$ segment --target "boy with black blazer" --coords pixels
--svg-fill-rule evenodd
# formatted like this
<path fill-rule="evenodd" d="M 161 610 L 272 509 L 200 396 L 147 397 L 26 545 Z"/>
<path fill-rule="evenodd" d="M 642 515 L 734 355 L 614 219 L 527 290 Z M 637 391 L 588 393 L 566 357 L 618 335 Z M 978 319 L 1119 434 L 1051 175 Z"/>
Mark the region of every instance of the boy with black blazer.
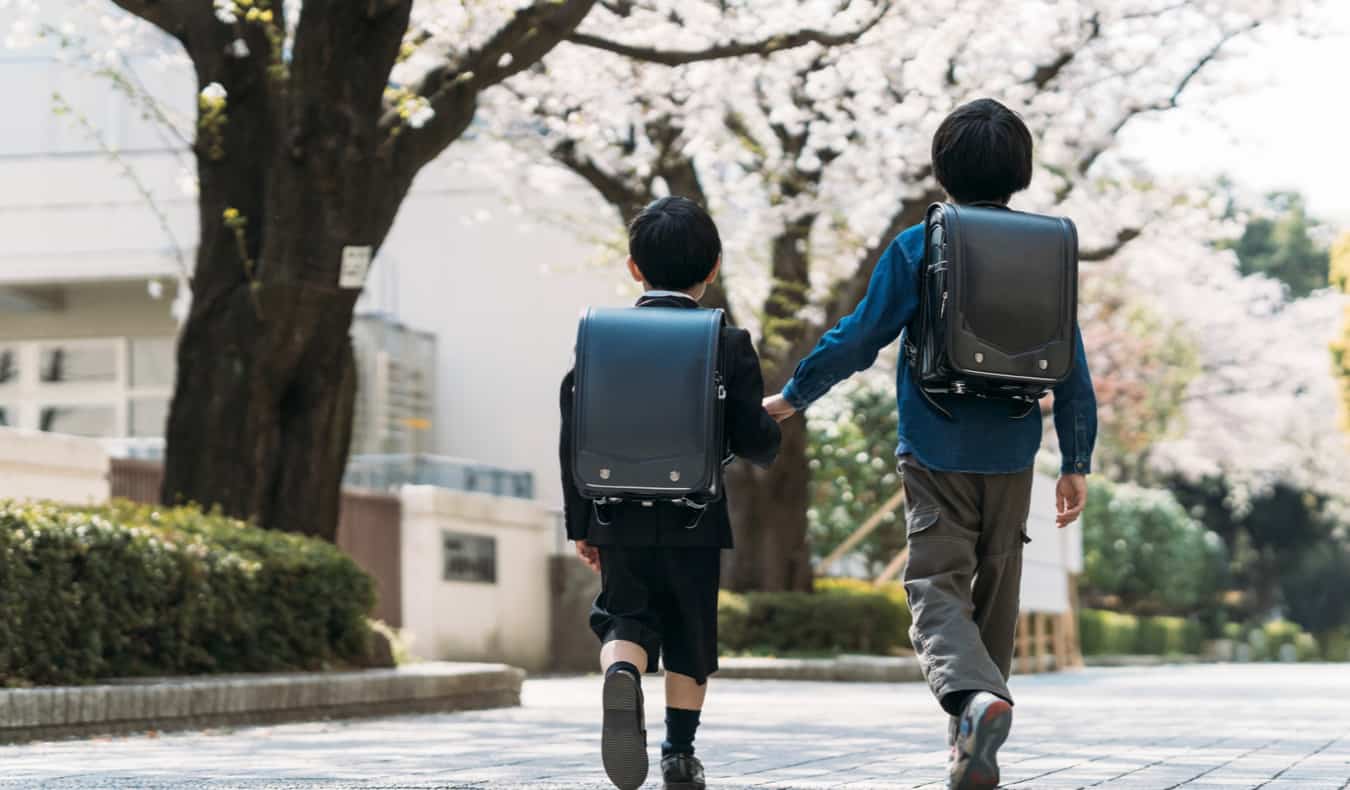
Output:
<path fill-rule="evenodd" d="M 608 776 L 620 790 L 635 790 L 645 781 L 648 770 L 645 724 L 640 684 L 642 671 L 655 672 L 661 656 L 666 670 L 666 739 L 662 746 L 662 774 L 668 790 L 704 790 L 704 770 L 692 746 L 710 676 L 718 669 L 717 606 L 721 549 L 732 549 L 732 534 L 725 496 L 698 512 L 677 504 L 628 502 L 599 506 L 581 496 L 572 478 L 573 371 L 562 382 L 560 454 L 567 534 L 581 559 L 601 576 L 601 591 L 591 611 L 590 626 L 602 643 L 601 664 L 604 671 L 602 758 Z M 687 198 L 669 197 L 651 203 L 630 223 L 628 272 L 647 290 L 636 306 L 695 309 L 720 269 L 722 242 L 709 214 Z M 764 466 L 776 458 L 781 438 L 779 426 L 762 407 L 763 385 L 759 360 L 747 331 L 724 326 L 721 343 L 727 379 L 726 432 L 732 454 Z"/>

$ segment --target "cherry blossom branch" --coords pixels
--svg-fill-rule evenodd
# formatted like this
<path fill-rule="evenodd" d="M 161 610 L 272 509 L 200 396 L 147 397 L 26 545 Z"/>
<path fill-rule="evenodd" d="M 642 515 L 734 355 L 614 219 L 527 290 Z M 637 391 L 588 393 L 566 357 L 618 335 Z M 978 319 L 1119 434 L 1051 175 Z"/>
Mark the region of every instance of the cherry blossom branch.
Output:
<path fill-rule="evenodd" d="M 1142 235 L 1142 230 L 1138 228 L 1126 227 L 1118 230 L 1114 240 L 1103 246 L 1081 250 L 1078 257 L 1079 261 L 1094 262 L 1106 260 L 1114 256 L 1130 243 Z"/>
<path fill-rule="evenodd" d="M 570 43 L 606 51 L 640 61 L 674 67 L 699 62 L 756 55 L 762 56 L 815 43 L 827 47 L 841 46 L 855 42 L 878 24 L 893 6 L 891 0 L 885 0 L 876 14 L 855 30 L 839 33 L 808 29 L 773 35 L 762 39 L 719 44 L 696 50 L 664 50 L 659 48 L 627 44 L 583 32 L 574 32 L 566 38 Z"/>
<path fill-rule="evenodd" d="M 519 11 L 482 45 L 427 72 L 413 92 L 428 101 L 432 116 L 418 127 L 397 134 L 392 131 L 403 127 L 397 108 L 390 108 L 380 122 L 381 129 L 392 133 L 390 142 L 383 151 L 397 161 L 394 166 L 401 179 L 409 182 L 419 168 L 433 159 L 466 130 L 477 107 L 477 100 L 482 91 L 503 81 L 538 62 L 580 24 L 597 0 L 537 0 Z"/>
<path fill-rule="evenodd" d="M 1077 57 L 1082 50 L 1101 36 L 1102 28 L 1099 14 L 1094 13 L 1087 22 L 1088 34 L 1078 45 L 1062 53 L 1051 61 L 1036 68 L 1029 83 L 1035 87 L 1037 91 L 1043 90 L 1061 74 Z"/>
<path fill-rule="evenodd" d="M 112 0 L 112 2 L 124 10 L 152 24 L 181 41 L 185 41 L 188 24 L 194 18 L 189 15 L 210 16 L 211 12 L 209 4 L 202 3 L 192 4 L 185 0 Z M 197 5 L 199 9 L 189 10 L 189 5 Z"/>

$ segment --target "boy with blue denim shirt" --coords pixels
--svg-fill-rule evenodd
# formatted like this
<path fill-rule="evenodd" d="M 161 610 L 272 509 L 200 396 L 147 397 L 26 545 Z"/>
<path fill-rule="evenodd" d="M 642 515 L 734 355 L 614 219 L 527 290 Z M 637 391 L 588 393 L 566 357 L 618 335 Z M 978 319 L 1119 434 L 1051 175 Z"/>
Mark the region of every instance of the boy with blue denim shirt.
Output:
<path fill-rule="evenodd" d="M 974 398 L 941 397 L 954 420 L 941 416 L 922 395 L 907 365 L 901 365 L 897 378 L 899 437 L 897 454 L 905 492 L 909 554 L 904 580 L 914 618 L 911 637 L 929 686 L 951 719 L 952 751 L 948 777 L 951 788 L 993 788 L 999 782 L 996 755 L 1012 724 L 1012 698 L 1006 683 L 1012 663 L 1026 520 L 1029 512 L 1034 458 L 1041 442 L 1042 421 L 1038 410 L 1020 419 L 1010 419 L 1006 402 Z M 766 399 L 765 406 L 776 419 L 784 420 L 826 394 L 832 386 L 873 364 L 880 350 L 907 331 L 919 305 L 919 277 L 924 255 L 924 229 L 921 223 L 905 230 L 891 243 L 875 267 L 866 296 L 852 314 L 841 320 L 800 364 L 780 394 Z M 932 155 L 935 176 L 955 203 L 1006 203 L 1030 184 L 1033 140 L 1021 118 L 996 101 L 984 99 L 959 107 L 943 123 L 934 137 Z M 1054 389 L 1054 422 L 1063 459 L 1056 491 L 1059 527 L 1072 523 L 1083 511 L 1096 429 L 1096 404 L 1081 335 L 1075 326 L 1075 365 L 1069 378 Z"/>

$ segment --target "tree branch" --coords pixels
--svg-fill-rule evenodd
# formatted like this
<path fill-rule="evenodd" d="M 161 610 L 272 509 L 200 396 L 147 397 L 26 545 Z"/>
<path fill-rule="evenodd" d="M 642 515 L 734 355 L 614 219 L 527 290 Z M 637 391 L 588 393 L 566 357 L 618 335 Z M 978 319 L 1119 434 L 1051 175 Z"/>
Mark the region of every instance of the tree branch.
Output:
<path fill-rule="evenodd" d="M 193 4 L 186 0 L 111 0 L 114 4 L 126 11 L 152 24 L 180 41 L 185 43 L 188 24 L 192 14 L 211 14 L 210 5 L 203 3 Z M 201 6 L 200 11 L 188 9 L 192 5 Z"/>
<path fill-rule="evenodd" d="M 1062 53 L 1050 62 L 1037 67 L 1029 81 L 1037 91 L 1043 90 L 1063 72 L 1076 58 L 1080 51 L 1101 35 L 1100 15 L 1095 13 L 1088 20 L 1088 34 L 1078 46 Z"/>
<path fill-rule="evenodd" d="M 1138 238 L 1143 233 L 1140 229 L 1127 227 L 1117 231 L 1116 238 L 1105 246 L 1080 250 L 1078 257 L 1080 262 L 1097 262 L 1111 258 L 1131 242 Z"/>
<path fill-rule="evenodd" d="M 414 91 L 429 101 L 435 116 L 421 128 L 393 130 L 401 128 L 401 120 L 396 109 L 389 109 L 380 123 L 384 131 L 396 134 L 387 149 L 392 151 L 393 168 L 402 182 L 410 183 L 417 170 L 437 156 L 466 130 L 477 108 L 477 99 L 481 92 L 536 64 L 575 29 L 596 4 L 597 0 L 538 0 L 521 9 L 485 43 L 452 61 L 430 70 Z"/>
<path fill-rule="evenodd" d="M 852 44 L 877 25 L 891 8 L 892 0 L 886 0 L 875 15 L 858 29 L 842 33 L 831 33 L 810 29 L 775 35 L 757 40 L 714 45 L 700 50 L 664 50 L 654 47 L 632 45 L 581 32 L 574 32 L 566 38 L 570 43 L 606 51 L 640 61 L 674 67 L 699 62 L 756 55 L 764 56 L 780 51 L 797 48 L 813 43 L 828 47 Z"/>

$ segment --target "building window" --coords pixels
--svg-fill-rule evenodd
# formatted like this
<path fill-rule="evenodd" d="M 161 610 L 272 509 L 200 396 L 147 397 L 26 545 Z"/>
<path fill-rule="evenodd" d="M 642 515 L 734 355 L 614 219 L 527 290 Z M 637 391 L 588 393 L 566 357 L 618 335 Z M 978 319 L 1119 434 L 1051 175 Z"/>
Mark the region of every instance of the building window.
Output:
<path fill-rule="evenodd" d="M 494 537 L 448 532 L 443 532 L 443 577 L 445 581 L 457 581 L 496 584 L 496 541 Z"/>
<path fill-rule="evenodd" d="M 117 347 L 115 343 L 96 342 L 92 343 L 68 343 L 44 345 L 40 348 L 39 359 L 40 381 L 45 384 L 90 383 L 117 382 L 118 375 Z"/>
<path fill-rule="evenodd" d="M 130 342 L 130 386 L 135 389 L 158 388 L 171 388 L 174 383 L 175 355 L 175 343 L 173 338 L 132 338 Z"/>
<path fill-rule="evenodd" d="M 18 383 L 20 370 L 19 365 L 19 352 L 17 348 L 9 347 L 0 348 L 0 387 Z"/>
<path fill-rule="evenodd" d="M 138 438 L 143 437 L 156 438 L 165 436 L 169 409 L 169 399 L 165 397 L 158 398 L 133 398 L 130 403 L 130 427 L 129 436 Z"/>
<path fill-rule="evenodd" d="M 17 424 L 17 415 L 16 411 L 12 406 L 6 405 L 0 405 L 0 427 L 15 427 Z"/>
<path fill-rule="evenodd" d="M 43 406 L 40 410 L 40 430 L 44 431 L 90 437 L 109 438 L 117 436 L 117 408 L 111 404 L 102 405 L 90 404 L 72 404 Z"/>

